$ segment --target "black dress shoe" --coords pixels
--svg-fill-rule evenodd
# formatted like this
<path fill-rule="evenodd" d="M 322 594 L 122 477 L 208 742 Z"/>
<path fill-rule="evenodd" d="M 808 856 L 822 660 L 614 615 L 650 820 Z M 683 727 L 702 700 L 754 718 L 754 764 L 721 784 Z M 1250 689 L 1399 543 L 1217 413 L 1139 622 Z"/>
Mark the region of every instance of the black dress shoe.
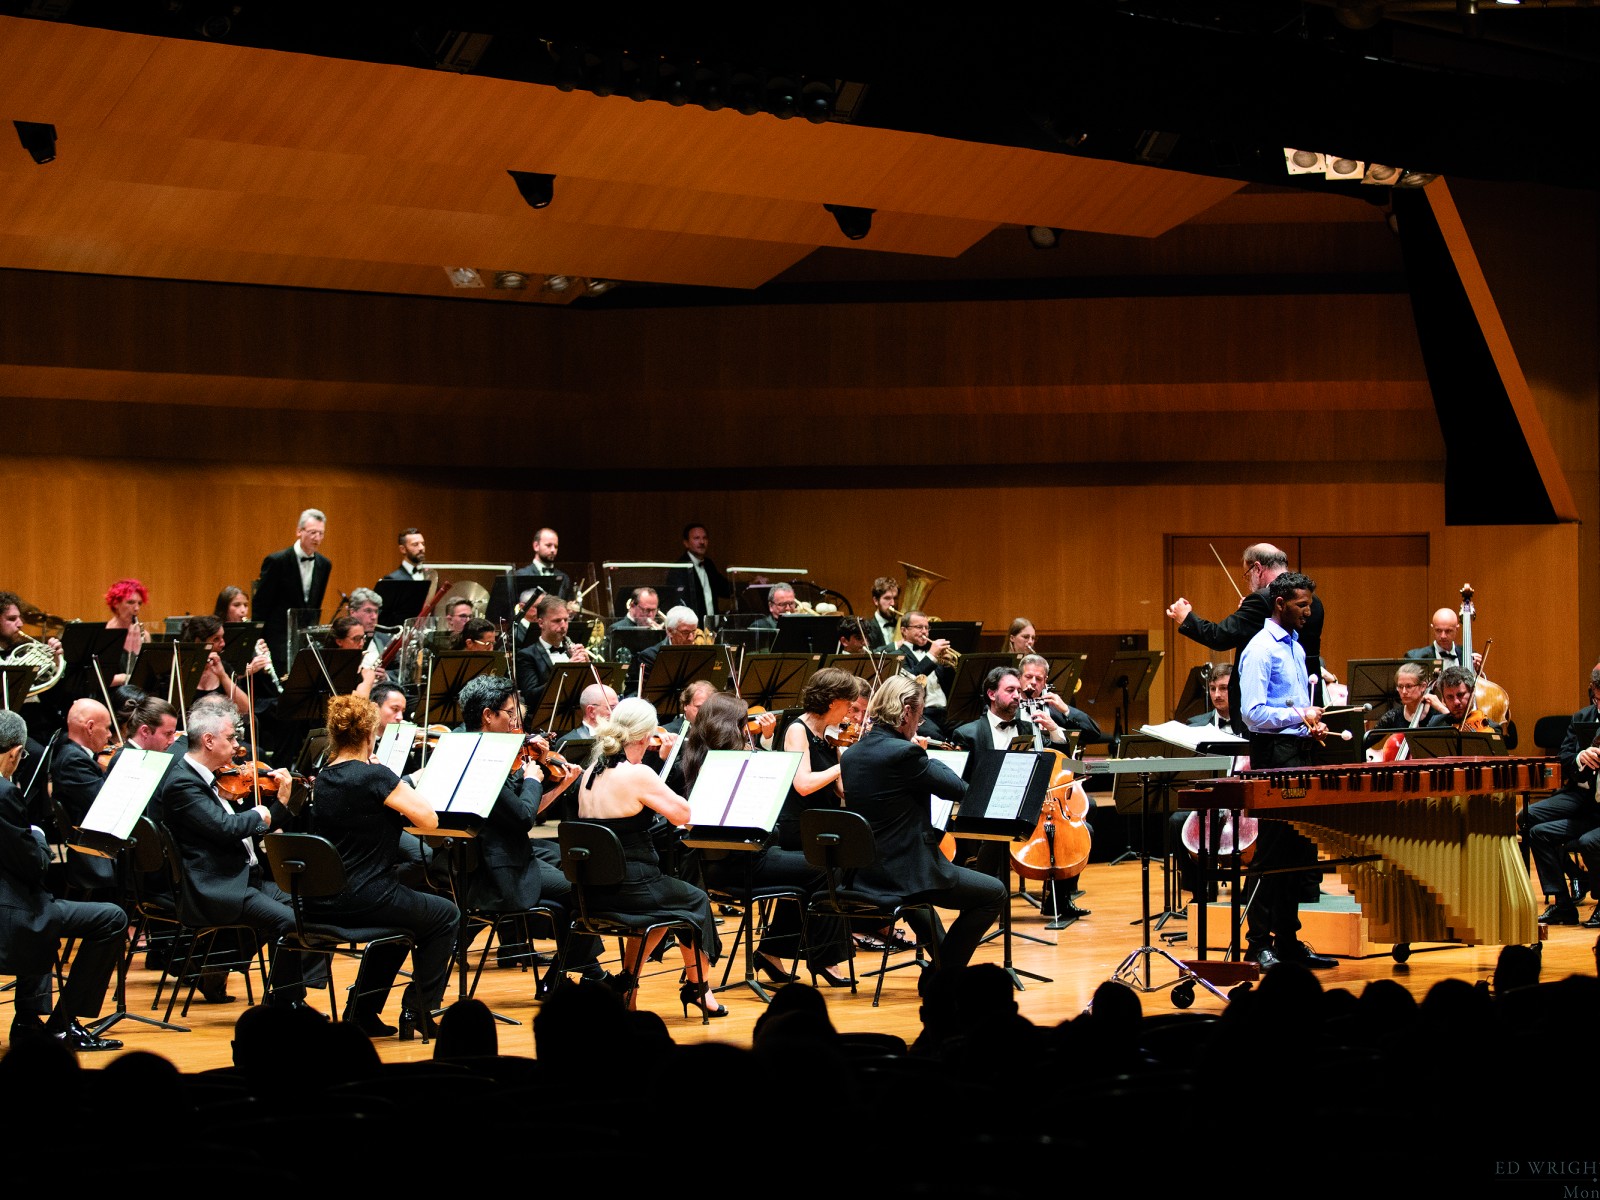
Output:
<path fill-rule="evenodd" d="M 383 1022 L 380 1014 L 366 1011 L 356 1011 L 347 1006 L 343 1015 L 343 1021 L 354 1026 L 369 1038 L 382 1038 L 393 1036 L 397 1031 L 396 1027 Z"/>
<path fill-rule="evenodd" d="M 1317 970 L 1328 969 L 1337 965 L 1336 959 L 1318 954 L 1303 942 L 1297 941 L 1287 948 L 1281 947 L 1276 950 L 1275 955 L 1280 961 L 1292 962 L 1309 969 Z"/>
<path fill-rule="evenodd" d="M 227 972 L 209 972 L 201 976 L 198 985 L 198 990 L 203 999 L 208 1003 L 218 1004 L 235 1002 L 235 998 L 227 993 Z"/>
<path fill-rule="evenodd" d="M 1548 907 L 1538 920 L 1538 924 L 1549 925 L 1577 925 L 1579 921 L 1576 906 L 1570 903 L 1566 904 L 1557 902 Z"/>
<path fill-rule="evenodd" d="M 1600 928 L 1600 903 L 1597 903 L 1594 911 L 1581 923 L 1584 927 L 1593 929 Z"/>
<path fill-rule="evenodd" d="M 123 1044 L 120 1040 L 104 1038 L 98 1036 L 73 1019 L 65 1029 L 58 1032 L 52 1031 L 54 1036 L 62 1040 L 73 1050 L 83 1052 L 112 1051 L 121 1049 Z"/>
<path fill-rule="evenodd" d="M 1278 956 L 1270 946 L 1251 947 L 1244 956 L 1246 961 L 1255 963 L 1264 972 L 1278 965 L 1280 961 Z"/>

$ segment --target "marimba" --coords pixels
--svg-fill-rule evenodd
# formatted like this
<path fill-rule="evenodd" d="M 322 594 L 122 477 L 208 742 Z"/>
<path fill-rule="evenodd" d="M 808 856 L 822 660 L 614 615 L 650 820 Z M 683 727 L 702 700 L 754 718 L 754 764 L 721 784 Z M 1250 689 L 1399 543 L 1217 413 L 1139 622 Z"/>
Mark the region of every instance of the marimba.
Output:
<path fill-rule="evenodd" d="M 1179 793 L 1182 807 L 1245 811 L 1287 821 L 1329 854 L 1368 919 L 1371 938 L 1385 943 L 1456 942 L 1467 944 L 1531 943 L 1537 936 L 1537 905 L 1516 842 L 1516 793 L 1552 787 L 1559 766 L 1555 759 L 1495 757 L 1406 760 L 1398 763 L 1262 770 L 1210 781 Z"/>

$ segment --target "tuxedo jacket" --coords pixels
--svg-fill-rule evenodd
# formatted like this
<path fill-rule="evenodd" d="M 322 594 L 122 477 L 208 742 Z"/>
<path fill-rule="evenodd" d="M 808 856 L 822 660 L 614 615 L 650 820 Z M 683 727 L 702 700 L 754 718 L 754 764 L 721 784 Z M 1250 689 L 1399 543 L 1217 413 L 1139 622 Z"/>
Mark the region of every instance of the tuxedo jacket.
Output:
<path fill-rule="evenodd" d="M 554 664 L 549 652 L 541 638 L 535 636 L 515 652 L 517 683 L 530 717 L 538 707 L 553 670 Z"/>
<path fill-rule="evenodd" d="M 951 888 L 961 882 L 957 867 L 938 850 L 941 834 L 930 821 L 930 795 L 956 801 L 966 793 L 966 784 L 942 763 L 930 758 L 921 747 L 885 729 L 873 728 L 839 761 L 847 808 L 864 816 L 870 822 L 877 845 L 878 863 L 858 871 L 849 886 L 879 903 L 894 903 L 914 895 Z"/>
<path fill-rule="evenodd" d="M 865 633 L 867 649 L 882 652 L 888 645 L 892 629 L 886 634 L 877 620 L 875 613 L 861 618 L 862 627 Z"/>
<path fill-rule="evenodd" d="M 1188 719 L 1187 726 L 1201 728 L 1215 725 L 1213 718 L 1216 710 L 1208 710 Z M 1225 722 L 1224 727 L 1231 730 L 1231 722 Z"/>
<path fill-rule="evenodd" d="M 1460 665 L 1459 647 L 1452 653 L 1440 653 L 1431 643 L 1426 646 L 1407 650 L 1404 656 L 1407 660 L 1416 661 L 1430 661 L 1439 660 L 1443 662 L 1444 666 Z"/>
<path fill-rule="evenodd" d="M 97 796 L 109 771 L 103 772 L 85 749 L 69 739 L 63 738 L 57 747 L 50 769 L 52 793 L 73 826 L 80 826 Z M 75 887 L 96 888 L 112 887 L 115 883 L 114 861 L 68 849 L 68 879 Z M 70 832 L 62 829 L 61 834 L 65 836 Z"/>
<path fill-rule="evenodd" d="M 478 867 L 468 882 L 467 902 L 475 908 L 503 911 L 528 908 L 539 903 L 541 895 L 539 874 L 533 858 L 529 834 L 535 823 L 542 791 L 541 784 L 518 769 L 503 783 L 495 803 L 475 840 L 479 858 Z"/>
<path fill-rule="evenodd" d="M 961 747 L 972 751 L 1002 749 L 1007 747 L 996 746 L 993 740 L 993 731 L 985 713 L 974 720 L 953 729 L 950 734 L 950 740 Z M 1034 737 L 1034 727 L 1032 723 L 1018 718 L 1016 728 L 1016 736 Z M 1046 745 L 1050 745 L 1047 738 Z"/>
<path fill-rule="evenodd" d="M 904 670 L 912 676 L 925 675 L 936 677 L 948 701 L 956 669 L 938 663 L 931 655 L 920 652 L 908 644 L 899 650 L 904 663 Z"/>
<path fill-rule="evenodd" d="M 0 974 L 35 975 L 49 971 L 56 957 L 58 937 L 52 914 L 53 898 L 44 886 L 51 857 L 42 834 L 36 834 L 28 821 L 24 796 L 20 788 L 0 777 Z"/>
<path fill-rule="evenodd" d="M 536 576 L 535 583 L 547 593 L 568 601 L 575 598 L 575 588 L 569 575 L 557 569 L 546 569 L 535 559 L 534 561 L 517 568 L 515 574 Z"/>
<path fill-rule="evenodd" d="M 402 567 L 398 567 L 381 578 L 385 580 L 416 582 L 426 582 L 426 580 L 418 580 L 409 572 Z"/>
<path fill-rule="evenodd" d="M 183 868 L 184 912 L 208 923 L 226 923 L 238 920 L 252 885 L 249 858 L 242 839 L 266 833 L 268 827 L 253 807 L 243 812 L 228 812 L 213 792 L 185 759 L 169 775 L 160 789 L 163 820 L 180 852 Z M 273 827 L 281 827 L 288 819 L 288 811 L 275 801 L 269 806 Z"/>
<path fill-rule="evenodd" d="M 702 563 L 712 592 L 707 596 L 694 569 L 691 556 L 686 552 L 677 561 L 684 563 L 684 567 L 668 572 L 664 585 L 663 601 L 669 596 L 674 604 L 682 604 L 694 610 L 702 619 L 717 612 L 716 600 L 732 598 L 732 585 L 708 557 Z"/>
<path fill-rule="evenodd" d="M 263 635 L 269 646 L 276 667 L 281 673 L 286 665 L 283 659 L 288 609 L 320 608 L 331 576 L 331 560 L 318 553 L 313 564 L 310 596 L 303 593 L 298 560 L 298 547 L 294 546 L 268 555 L 262 561 L 252 609 L 256 619 L 264 623 Z"/>

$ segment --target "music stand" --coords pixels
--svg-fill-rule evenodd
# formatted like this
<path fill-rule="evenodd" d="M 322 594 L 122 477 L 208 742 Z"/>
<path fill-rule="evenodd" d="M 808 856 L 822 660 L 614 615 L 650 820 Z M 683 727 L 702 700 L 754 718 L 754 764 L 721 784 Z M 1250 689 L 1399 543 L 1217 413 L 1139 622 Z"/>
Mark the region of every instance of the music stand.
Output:
<path fill-rule="evenodd" d="M 988 652 L 963 654 L 955 669 L 955 676 L 948 691 L 945 724 L 950 729 L 974 719 L 987 707 L 988 701 L 983 685 L 989 672 L 1000 665 L 1015 670 L 1016 656 L 1009 653 Z"/>
<path fill-rule="evenodd" d="M 207 665 L 210 653 L 209 644 L 204 642 L 163 642 L 149 644 L 141 651 L 128 683 L 148 695 L 165 695 L 168 702 L 178 705 L 181 712 L 186 713 L 193 703 L 196 686 Z"/>
<path fill-rule="evenodd" d="M 505 657 L 496 651 L 447 651 L 431 657 L 428 665 L 418 723 L 422 725 L 442 724 L 452 729 L 463 722 L 459 698 L 461 689 L 473 679 L 486 674 L 503 676 L 505 672 Z"/>
<path fill-rule="evenodd" d="M 1502 734 L 1490 731 L 1459 731 L 1454 728 L 1436 728 L 1404 730 L 1412 759 L 1426 759 L 1456 757 L 1483 757 L 1506 756 L 1507 750 Z"/>
<path fill-rule="evenodd" d="M 1154 675 L 1164 656 L 1164 650 L 1117 650 L 1107 664 L 1106 671 L 1096 692 L 1096 699 L 1109 689 L 1120 691 L 1120 703 L 1117 709 L 1113 737 L 1120 738 L 1126 730 L 1125 722 L 1131 719 L 1131 703 L 1147 695 Z"/>
<path fill-rule="evenodd" d="M 113 860 L 118 896 L 127 895 L 129 888 L 127 853 L 136 844 L 130 836 L 175 756 L 167 752 L 147 751 L 128 743 L 118 755 L 69 846 L 83 853 Z M 126 983 L 130 954 L 118 954 L 113 1013 L 92 1022 L 90 1029 L 97 1037 L 124 1019 L 170 1031 L 189 1032 L 185 1027 L 131 1012 L 126 1007 Z"/>
<path fill-rule="evenodd" d="M 1439 669 L 1439 660 L 1412 660 L 1404 658 L 1352 659 L 1347 662 L 1348 703 L 1352 705 L 1372 704 L 1379 714 L 1400 700 L 1394 682 L 1397 669 L 1407 663 L 1422 666 L 1425 671 L 1436 673 Z"/>
<path fill-rule="evenodd" d="M 256 641 L 262 640 L 265 623 L 257 621 L 224 623 L 225 644 L 220 656 L 225 666 L 235 675 L 242 674 L 255 656 Z"/>
<path fill-rule="evenodd" d="M 22 706 L 37 673 L 33 666 L 21 662 L 21 664 L 0 664 L 0 707 L 22 714 Z"/>
<path fill-rule="evenodd" d="M 296 657 L 284 682 L 282 695 L 279 700 L 278 715 L 282 721 L 321 721 L 325 715 L 328 701 L 334 696 L 351 693 L 359 682 L 359 667 L 362 651 L 353 649 L 327 648 L 311 645 L 300 651 Z"/>
<path fill-rule="evenodd" d="M 677 716 L 681 709 L 679 694 L 690 682 L 701 679 L 709 680 L 716 690 L 725 690 L 729 669 L 725 648 L 699 645 L 678 646 L 668 645 L 662 647 L 642 682 L 638 695 L 655 705 L 659 718 Z"/>
<path fill-rule="evenodd" d="M 408 579 L 402 580 L 385 578 L 376 582 L 374 589 L 382 600 L 381 610 L 387 624 L 397 625 L 420 616 L 422 610 L 433 587 L 431 581 Z"/>
<path fill-rule="evenodd" d="M 613 627 L 607 631 L 610 644 L 609 657 L 621 666 L 626 666 L 639 656 L 646 649 L 661 642 L 664 636 L 661 630 L 652 628 L 634 627 L 618 629 Z"/>
<path fill-rule="evenodd" d="M 529 724 L 528 729 L 544 729 L 558 735 L 575 728 L 581 721 L 581 696 L 584 689 L 594 683 L 597 675 L 601 684 L 620 694 L 624 669 L 616 664 L 563 662 L 554 664 L 537 708 L 528 718 L 544 717 Z"/>
<path fill-rule="evenodd" d="M 1037 824 L 1050 783 L 1054 758 L 1031 750 L 1020 752 L 993 750 L 971 752 L 967 764 L 968 787 L 958 811 L 947 824 L 947 831 L 960 838 L 1011 843 L 1029 838 Z M 1003 949 L 1003 968 L 1018 991 L 1024 990 L 1022 975 L 1040 982 L 1053 982 L 1049 977 L 1015 967 L 1012 950 L 1013 939 L 1009 899 L 1011 888 L 1006 886 L 1008 901 L 1001 909 L 1000 924 Z M 1009 885 L 1009 860 L 1003 869 Z"/>
<path fill-rule="evenodd" d="M 71 675 L 71 688 L 80 695 L 93 695 L 93 689 L 87 686 L 94 676 L 94 663 L 99 662 L 102 678 L 108 681 L 117 674 L 122 673 L 126 653 L 124 649 L 127 633 L 126 629 L 109 629 L 101 623 L 74 621 L 64 627 L 60 636 L 67 674 Z"/>
<path fill-rule="evenodd" d="M 782 654 L 804 653 L 818 655 L 833 651 L 838 643 L 838 618 L 836 613 L 824 616 L 808 615 L 788 615 L 778 618 L 777 632 L 771 647 L 773 653 Z"/>
<path fill-rule="evenodd" d="M 1071 651 L 1046 656 L 1051 663 L 1046 686 L 1070 703 L 1075 696 L 1089 657 L 1087 653 Z"/>
<path fill-rule="evenodd" d="M 818 669 L 834 668 L 874 683 L 899 673 L 903 660 L 898 654 L 865 652 L 860 654 L 832 653 L 822 656 Z"/>
<path fill-rule="evenodd" d="M 745 659 L 738 682 L 739 693 L 750 706 L 760 706 L 771 712 L 798 705 L 805 684 L 815 672 L 819 661 L 817 656 L 804 653 L 785 654 L 751 655 Z"/>
<path fill-rule="evenodd" d="M 1173 712 L 1173 719 L 1183 722 L 1203 712 L 1209 712 L 1212 708 L 1208 694 L 1212 663 L 1208 662 L 1191 667 L 1186 677 Z"/>
<path fill-rule="evenodd" d="M 532 592 L 536 594 L 529 601 L 530 608 L 537 595 L 546 591 L 542 581 L 551 577 L 532 573 L 508 573 L 496 575 L 492 581 L 484 617 L 494 623 L 502 619 L 510 620 L 515 608 L 525 593 Z"/>
<path fill-rule="evenodd" d="M 1123 959 L 1110 978 L 1139 991 L 1159 990 L 1151 983 L 1150 960 L 1157 955 L 1172 963 L 1180 973 L 1173 986 L 1196 977 L 1193 971 L 1168 951 L 1151 945 L 1150 863 L 1144 814 L 1152 810 L 1151 786 L 1159 788 L 1162 795 L 1160 810 L 1164 817 L 1170 810 L 1166 791 L 1182 777 L 1209 778 L 1232 769 L 1232 757 L 1217 755 L 1201 755 L 1185 758 L 1149 754 L 1168 745 L 1145 734 L 1129 735 L 1121 745 L 1125 747 L 1134 742 L 1135 748 L 1145 751 L 1147 756 L 1105 760 L 1093 769 L 1092 774 L 1112 773 L 1120 784 L 1122 775 L 1138 775 L 1137 801 L 1127 807 L 1139 810 L 1142 912 L 1140 920 L 1131 923 L 1142 926 L 1141 945 Z M 1137 968 L 1142 961 L 1144 969 L 1142 983 Z M 1123 803 L 1119 798 L 1118 811 L 1125 811 Z"/>
<path fill-rule="evenodd" d="M 946 639 L 952 648 L 963 655 L 976 652 L 983 625 L 982 621 L 940 621 L 930 623 L 929 636 L 931 640 Z"/>
<path fill-rule="evenodd" d="M 738 627 L 730 624 L 731 618 L 727 618 L 717 633 L 717 644 L 729 647 L 743 655 L 770 652 L 778 636 L 778 630 L 766 627 Z"/>

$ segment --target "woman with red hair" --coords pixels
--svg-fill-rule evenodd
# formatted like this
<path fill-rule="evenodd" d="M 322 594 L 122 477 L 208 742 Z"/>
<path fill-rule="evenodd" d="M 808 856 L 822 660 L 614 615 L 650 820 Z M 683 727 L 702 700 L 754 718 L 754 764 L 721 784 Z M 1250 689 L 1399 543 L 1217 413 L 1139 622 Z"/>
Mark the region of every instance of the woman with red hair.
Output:
<path fill-rule="evenodd" d="M 134 661 L 149 636 L 137 617 L 149 597 L 147 588 L 138 579 L 126 578 L 114 582 L 106 593 L 104 599 L 112 615 L 106 623 L 107 628 L 128 630 L 123 648 L 128 656 L 125 671 L 117 674 L 108 682 L 108 686 L 117 686 L 127 682 Z"/>

